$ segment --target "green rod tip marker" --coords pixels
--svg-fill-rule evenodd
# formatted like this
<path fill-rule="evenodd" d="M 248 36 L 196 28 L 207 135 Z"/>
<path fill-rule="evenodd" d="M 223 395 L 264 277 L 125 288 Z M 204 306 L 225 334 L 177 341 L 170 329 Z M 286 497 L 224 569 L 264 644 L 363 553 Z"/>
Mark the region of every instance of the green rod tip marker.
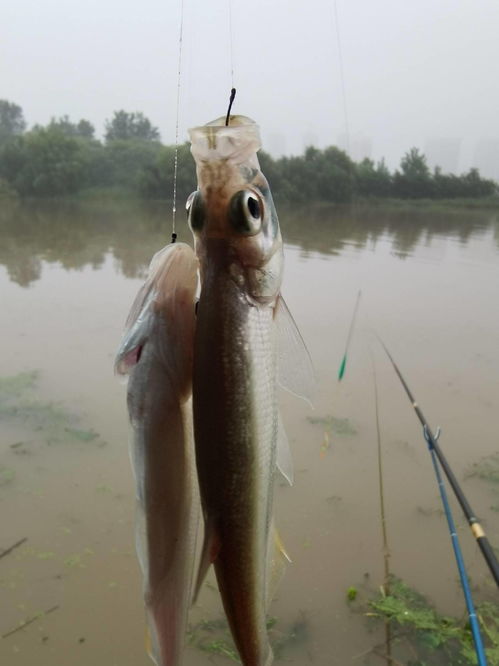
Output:
<path fill-rule="evenodd" d="M 361 290 L 359 290 L 357 297 L 347 338 L 344 355 L 338 372 L 338 381 L 341 381 L 345 373 L 346 365 L 348 350 L 352 336 L 357 313 L 361 295 Z"/>

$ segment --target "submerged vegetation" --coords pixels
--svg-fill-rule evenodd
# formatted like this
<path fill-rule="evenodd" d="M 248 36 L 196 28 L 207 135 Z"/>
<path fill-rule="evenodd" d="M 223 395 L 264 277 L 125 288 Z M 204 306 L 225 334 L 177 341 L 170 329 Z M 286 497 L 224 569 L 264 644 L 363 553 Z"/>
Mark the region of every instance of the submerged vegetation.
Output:
<path fill-rule="evenodd" d="M 340 418 L 329 415 L 322 417 L 308 416 L 307 418 L 308 422 L 314 425 L 322 425 L 328 434 L 334 434 L 340 436 L 348 436 L 355 435 L 357 431 L 348 418 Z"/>
<path fill-rule="evenodd" d="M 190 626 L 188 634 L 188 642 L 190 646 L 209 654 L 224 657 L 228 660 L 241 664 L 240 659 L 231 637 L 226 618 L 220 618 L 211 620 L 202 620 Z M 290 653 L 293 649 L 297 650 L 307 645 L 310 639 L 309 634 L 308 622 L 306 616 L 301 611 L 295 621 L 291 622 L 288 626 L 281 628 L 277 618 L 271 616 L 267 620 L 267 628 L 275 659 L 280 660 L 286 660 L 290 657 Z"/>
<path fill-rule="evenodd" d="M 474 477 L 485 481 L 494 495 L 494 501 L 490 508 L 494 511 L 499 512 L 499 452 L 494 453 L 485 457 L 473 464 L 467 473 L 465 478 L 470 478 Z"/>
<path fill-rule="evenodd" d="M 36 125 L 27 131 L 22 109 L 13 103 L 0 99 L 0 198 L 73 196 L 85 193 L 102 195 L 103 191 L 149 199 L 170 199 L 173 191 L 174 146 L 161 144 L 158 129 L 140 112 L 117 111 L 106 123 L 104 141 L 95 138 L 95 129 L 87 119 L 73 122 L 66 116 L 53 118 L 46 127 Z M 302 155 L 275 159 L 263 151 L 259 153 L 262 169 L 270 182 L 275 196 L 284 201 L 298 203 L 312 200 L 340 203 L 362 198 L 428 199 L 432 200 L 466 198 L 471 199 L 497 197 L 499 185 L 481 177 L 477 169 L 471 169 L 463 175 L 445 174 L 437 167 L 431 171 L 423 154 L 416 148 L 411 148 L 401 160 L 399 169 L 391 172 L 382 159 L 377 163 L 368 158 L 355 163 L 346 153 L 335 146 L 320 149 L 309 146 Z M 196 184 L 195 167 L 188 144 L 182 144 L 178 150 L 177 194 L 180 200 L 187 198 Z"/>
<path fill-rule="evenodd" d="M 39 378 L 39 373 L 35 371 L 20 373 L 14 376 L 0 377 L 0 417 L 6 422 L 27 427 L 36 437 L 49 445 L 68 442 L 73 443 L 82 443 L 95 442 L 99 447 L 105 444 L 94 430 L 78 428 L 79 418 L 60 404 L 49 402 L 43 402 L 33 397 L 33 392 L 37 385 Z M 10 445 L 11 452 L 19 455 L 32 453 L 31 447 L 25 442 L 19 441 Z M 5 482 L 8 475 L 6 471 L 0 477 Z"/>
<path fill-rule="evenodd" d="M 368 609 L 365 613 L 368 617 L 389 622 L 392 628 L 393 646 L 402 654 L 414 655 L 407 663 L 416 666 L 446 663 L 458 665 L 472 665 L 477 663 L 473 641 L 467 618 L 458 618 L 442 615 L 429 603 L 425 597 L 399 579 L 392 577 L 390 581 L 390 594 L 385 594 L 381 591 L 367 602 Z M 499 666 L 499 604 L 489 601 L 484 601 L 476 607 L 489 666 Z"/>

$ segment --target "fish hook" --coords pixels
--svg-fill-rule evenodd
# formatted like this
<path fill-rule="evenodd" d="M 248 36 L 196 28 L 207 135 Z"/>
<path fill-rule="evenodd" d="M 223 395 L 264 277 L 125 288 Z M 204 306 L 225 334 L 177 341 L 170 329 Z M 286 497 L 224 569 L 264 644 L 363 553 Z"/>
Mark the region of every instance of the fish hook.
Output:
<path fill-rule="evenodd" d="M 226 117 L 225 126 L 229 126 L 230 117 L 230 113 L 234 100 L 236 93 L 236 89 L 233 87 L 231 90 L 228 109 Z"/>

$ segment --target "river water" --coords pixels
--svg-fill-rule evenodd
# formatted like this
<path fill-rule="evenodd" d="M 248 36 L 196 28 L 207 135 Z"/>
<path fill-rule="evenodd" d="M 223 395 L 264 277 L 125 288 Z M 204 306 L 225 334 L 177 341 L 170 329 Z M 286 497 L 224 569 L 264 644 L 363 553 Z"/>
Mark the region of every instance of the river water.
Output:
<path fill-rule="evenodd" d="M 314 407 L 286 393 L 280 396 L 282 414 L 295 459 L 295 485 L 276 484 L 276 522 L 292 560 L 269 612 L 276 619 L 271 635 L 281 647 L 278 660 L 315 666 L 382 663 L 369 649 L 383 642 L 383 627 L 366 616 L 368 598 L 376 593 L 384 575 L 379 493 L 374 377 L 377 385 L 390 571 L 427 596 L 440 612 L 462 617 L 464 604 L 428 452 L 418 422 L 374 334 L 378 332 L 392 352 L 432 426 L 442 426 L 441 445 L 493 544 L 499 546 L 499 498 L 487 482 L 468 475 L 474 464 L 499 450 L 499 214 L 489 210 L 438 211 L 419 207 L 390 208 L 374 207 L 333 208 L 317 206 L 280 212 L 286 263 L 283 293 L 309 347 L 318 376 Z M 153 253 L 168 241 L 169 214 L 165 205 L 49 204 L 3 207 L 0 216 L 1 359 L 0 364 L 0 551 L 25 538 L 24 542 L 0 560 L 0 633 L 4 635 L 30 619 L 27 627 L 0 640 L 0 664 L 26 666 L 36 663 L 54 666 L 146 666 L 143 612 L 133 533 L 134 495 L 127 451 L 128 433 L 124 386 L 112 375 L 113 359 L 125 317 Z M 191 615 L 194 630 L 186 664 L 231 663 L 217 652 L 226 650 L 224 628 L 217 629 L 222 612 L 212 576 Z M 453 502 L 466 562 L 479 598 L 494 593 L 490 577 L 460 512 Z M 337 376 L 358 291 L 363 291 L 343 381 Z M 355 602 L 346 601 L 349 587 L 359 590 Z M 191 242 L 183 220 L 179 239 Z"/>

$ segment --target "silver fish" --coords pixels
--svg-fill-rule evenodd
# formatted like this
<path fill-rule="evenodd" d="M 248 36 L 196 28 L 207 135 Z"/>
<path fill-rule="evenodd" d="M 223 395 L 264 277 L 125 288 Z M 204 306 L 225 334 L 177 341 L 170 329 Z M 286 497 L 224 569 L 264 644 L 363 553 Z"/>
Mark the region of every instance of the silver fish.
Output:
<path fill-rule="evenodd" d="M 198 262 L 192 248 L 178 242 L 163 248 L 152 258 L 148 278 L 136 297 L 127 321 L 126 328 L 114 366 L 119 374 L 129 374 L 127 401 L 133 436 L 131 456 L 136 481 L 137 509 L 136 537 L 138 554 L 143 573 L 144 595 L 150 639 L 149 653 L 158 666 L 176 666 L 181 663 L 188 612 L 192 597 L 192 585 L 199 506 L 192 424 L 192 358 L 195 323 L 195 302 Z"/>
<path fill-rule="evenodd" d="M 272 519 L 273 485 L 278 434 L 278 418 L 276 392 L 277 364 L 275 315 L 279 305 L 283 263 L 282 240 L 277 216 L 268 184 L 260 169 L 256 153 L 260 146 L 259 131 L 255 122 L 241 116 L 233 116 L 227 128 L 223 118 L 189 131 L 197 169 L 198 189 L 188 200 L 189 222 L 195 237 L 195 249 L 200 262 L 201 286 L 194 346 L 193 397 L 196 457 L 205 527 L 205 537 L 198 579 L 198 587 L 210 563 L 214 563 L 219 589 L 232 634 L 244 666 L 268 666 L 273 659 L 266 628 L 269 537 Z"/>

